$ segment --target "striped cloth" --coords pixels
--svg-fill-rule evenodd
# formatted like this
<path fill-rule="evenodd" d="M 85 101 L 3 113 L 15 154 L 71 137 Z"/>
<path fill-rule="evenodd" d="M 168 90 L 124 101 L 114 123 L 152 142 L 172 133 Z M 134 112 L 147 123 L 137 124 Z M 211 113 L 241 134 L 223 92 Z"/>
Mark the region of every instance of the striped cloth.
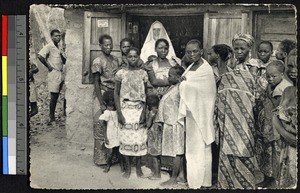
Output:
<path fill-rule="evenodd" d="M 234 71 L 228 72 L 222 75 L 218 89 L 218 95 L 216 103 L 217 109 L 217 117 L 218 131 L 217 136 L 219 136 L 220 150 L 218 178 L 218 187 L 224 189 L 255 189 L 255 178 L 254 173 L 257 167 L 256 160 L 254 156 L 254 132 L 255 134 L 253 109 L 255 102 L 255 97 L 254 93 L 255 89 L 255 80 L 249 71 L 235 70 Z"/>

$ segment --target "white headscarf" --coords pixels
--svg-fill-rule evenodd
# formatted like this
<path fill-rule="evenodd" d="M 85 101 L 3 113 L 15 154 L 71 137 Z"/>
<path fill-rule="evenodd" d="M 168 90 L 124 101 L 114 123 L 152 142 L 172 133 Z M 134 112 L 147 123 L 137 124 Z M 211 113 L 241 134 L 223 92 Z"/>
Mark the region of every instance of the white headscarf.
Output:
<path fill-rule="evenodd" d="M 169 37 L 166 31 L 161 22 L 157 21 L 155 21 L 151 26 L 147 36 L 145 40 L 144 44 L 141 50 L 140 58 L 145 62 L 147 62 L 150 55 L 154 55 L 157 56 L 157 54 L 155 51 L 155 44 L 156 40 L 154 40 L 153 35 L 153 29 L 156 28 L 161 28 L 160 33 L 158 38 L 162 38 L 166 39 L 169 43 L 169 52 L 166 58 L 170 60 L 172 57 L 176 57 L 176 55 L 173 46 Z"/>

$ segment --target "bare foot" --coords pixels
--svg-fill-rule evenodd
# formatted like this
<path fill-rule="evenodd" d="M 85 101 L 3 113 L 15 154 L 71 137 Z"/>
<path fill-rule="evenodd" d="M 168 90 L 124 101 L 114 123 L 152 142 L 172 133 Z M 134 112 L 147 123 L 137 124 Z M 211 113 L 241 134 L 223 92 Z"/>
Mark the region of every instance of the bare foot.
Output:
<path fill-rule="evenodd" d="M 107 166 L 103 171 L 104 173 L 108 173 L 110 169 L 111 168 Z"/>
<path fill-rule="evenodd" d="M 153 180 L 160 180 L 161 178 L 162 177 L 158 175 L 154 175 L 154 174 L 150 176 L 149 175 L 148 179 Z"/>
<path fill-rule="evenodd" d="M 170 178 L 170 179 L 166 181 L 161 183 L 160 185 L 163 186 L 171 186 L 177 184 L 177 183 L 176 179 L 172 178 Z"/>
<path fill-rule="evenodd" d="M 187 180 L 181 177 L 177 177 L 176 182 L 179 183 L 185 184 L 187 181 Z"/>
<path fill-rule="evenodd" d="M 126 172 L 122 175 L 123 177 L 128 179 L 130 177 L 130 173 L 128 172 Z"/>
<path fill-rule="evenodd" d="M 143 170 L 136 170 L 137 177 L 142 178 L 146 178 L 142 171 Z"/>

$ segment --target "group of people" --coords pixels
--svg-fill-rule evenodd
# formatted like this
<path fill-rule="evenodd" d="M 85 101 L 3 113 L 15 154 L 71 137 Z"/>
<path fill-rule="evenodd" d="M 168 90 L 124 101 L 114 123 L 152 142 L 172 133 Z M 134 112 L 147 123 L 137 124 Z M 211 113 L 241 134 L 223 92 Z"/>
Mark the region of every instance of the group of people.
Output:
<path fill-rule="evenodd" d="M 176 57 L 171 41 L 162 24 L 157 21 L 152 24 L 142 49 L 134 48 L 130 39 L 125 38 L 120 41 L 121 58 L 111 54 L 113 47 L 113 38 L 105 33 L 99 37 L 100 53 L 92 62 L 91 69 L 93 75 L 95 92 L 95 100 L 100 110 L 94 113 L 94 164 L 105 165 L 104 172 L 109 172 L 112 163 L 120 161 L 122 176 L 129 179 L 131 172 L 132 156 L 136 162 L 136 175 L 143 178 L 142 157 L 148 154 L 152 157 L 151 175 L 146 177 L 154 181 L 161 178 L 162 157 L 172 158 L 172 172 L 169 180 L 160 184 L 166 186 L 187 182 L 189 188 L 212 187 L 212 158 L 218 155 L 218 188 L 227 189 L 254 189 L 258 187 L 274 187 L 283 188 L 295 186 L 297 181 L 296 163 L 297 129 L 297 81 L 296 44 L 290 40 L 282 40 L 276 51 L 276 60 L 271 60 L 274 45 L 269 41 L 261 41 L 257 48 L 257 58 L 251 58 L 251 49 L 254 44 L 253 36 L 246 34 L 237 34 L 233 37 L 232 45 L 218 44 L 207 49 L 207 61 L 203 57 L 203 46 L 199 40 L 193 39 L 186 44 L 185 55 L 182 59 Z M 40 51 L 39 59 L 51 72 L 54 80 L 59 80 L 51 92 L 51 101 L 56 102 L 61 82 L 61 66 L 53 66 L 46 61 L 48 50 L 58 53 L 52 56 L 55 64 L 59 61 L 63 63 L 65 57 L 55 44 L 55 37 L 53 37 L 54 43 Z M 212 143 L 218 144 L 218 153 L 214 155 L 212 151 Z M 53 110 L 50 103 L 50 116 Z"/>

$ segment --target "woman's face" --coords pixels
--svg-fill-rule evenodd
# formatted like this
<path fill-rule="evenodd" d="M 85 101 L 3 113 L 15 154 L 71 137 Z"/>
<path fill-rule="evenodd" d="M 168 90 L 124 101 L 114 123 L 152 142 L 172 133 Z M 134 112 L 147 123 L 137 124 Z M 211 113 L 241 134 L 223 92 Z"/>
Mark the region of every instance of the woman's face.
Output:
<path fill-rule="evenodd" d="M 211 48 L 207 54 L 208 56 L 208 60 L 210 64 L 217 64 L 218 62 L 218 58 L 219 58 L 217 54 L 216 54 L 212 48 Z"/>
<path fill-rule="evenodd" d="M 286 52 L 283 51 L 283 45 L 281 44 L 279 44 L 276 50 L 275 55 L 277 60 L 280 60 L 284 61 L 286 57 L 287 53 L 286 55 Z"/>
<path fill-rule="evenodd" d="M 125 42 L 127 41 L 123 42 L 122 41 L 121 47 L 121 51 L 123 55 L 127 55 L 128 53 L 128 51 L 131 46 L 130 42 Z"/>
<path fill-rule="evenodd" d="M 233 44 L 233 48 L 235 56 L 235 58 L 239 61 L 243 62 L 249 55 L 250 51 L 251 48 L 248 46 L 247 42 L 246 42 L 242 40 L 236 40 Z"/>
<path fill-rule="evenodd" d="M 112 51 L 113 47 L 112 40 L 110 39 L 103 39 L 103 43 L 101 44 L 100 45 L 101 49 L 105 54 L 109 55 Z"/>
<path fill-rule="evenodd" d="M 157 52 L 157 56 L 162 59 L 166 58 L 168 54 L 169 50 L 169 48 L 165 42 L 161 41 L 160 41 L 156 47 L 155 50 Z"/>
<path fill-rule="evenodd" d="M 295 83 L 297 80 L 297 65 L 296 56 L 292 56 L 294 55 L 290 56 L 289 56 L 287 60 L 287 70 L 286 72 L 290 80 L 291 80 Z"/>
<path fill-rule="evenodd" d="M 161 28 L 153 28 L 153 36 L 154 40 L 155 40 L 159 39 Z"/>
<path fill-rule="evenodd" d="M 203 52 L 203 50 L 199 48 L 198 44 L 194 43 L 191 43 L 186 46 L 186 55 L 188 59 L 191 63 L 199 61 L 201 59 Z"/>
<path fill-rule="evenodd" d="M 138 63 L 139 57 L 139 56 L 135 50 L 130 50 L 128 54 L 127 53 L 127 58 L 128 62 L 131 67 L 136 67 Z"/>

